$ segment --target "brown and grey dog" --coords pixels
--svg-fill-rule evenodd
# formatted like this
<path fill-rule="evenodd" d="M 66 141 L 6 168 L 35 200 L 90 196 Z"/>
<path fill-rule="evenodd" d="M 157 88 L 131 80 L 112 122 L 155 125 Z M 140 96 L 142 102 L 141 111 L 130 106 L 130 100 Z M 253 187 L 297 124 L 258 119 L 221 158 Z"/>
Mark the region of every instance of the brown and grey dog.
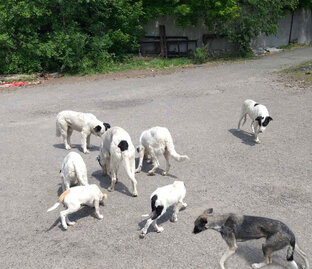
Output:
<path fill-rule="evenodd" d="M 193 233 L 197 234 L 207 229 L 212 229 L 218 231 L 226 242 L 229 248 L 225 254 L 221 257 L 220 264 L 221 268 L 225 269 L 224 264 L 229 257 L 234 254 L 237 248 L 236 242 L 240 242 L 255 239 L 266 238 L 266 242 L 262 246 L 263 253 L 265 258 L 265 262 L 251 264 L 252 268 L 261 268 L 272 263 L 272 256 L 273 252 L 280 250 L 288 246 L 287 255 L 287 260 L 293 269 L 299 268 L 294 260 L 294 251 L 304 260 L 305 264 L 302 268 L 309 269 L 309 264 L 306 255 L 295 242 L 295 235 L 285 224 L 280 221 L 262 217 L 230 214 L 218 215 L 213 214 L 213 210 L 211 207 L 205 211 L 196 219 Z"/>

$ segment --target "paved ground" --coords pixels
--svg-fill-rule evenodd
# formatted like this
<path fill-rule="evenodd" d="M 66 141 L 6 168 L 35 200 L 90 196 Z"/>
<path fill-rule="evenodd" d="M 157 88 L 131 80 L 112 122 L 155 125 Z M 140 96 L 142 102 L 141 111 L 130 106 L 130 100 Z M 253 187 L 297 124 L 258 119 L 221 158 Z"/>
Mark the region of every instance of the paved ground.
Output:
<path fill-rule="evenodd" d="M 311 136 L 312 90 L 286 87 L 277 77 L 276 71 L 312 58 L 312 48 L 303 48 L 245 62 L 210 66 L 203 66 L 166 75 L 142 78 L 86 80 L 71 84 L 52 84 L 0 92 L 0 166 L 1 176 L 0 201 L 1 225 L 0 248 L 0 268 L 218 268 L 218 261 L 227 247 L 217 232 L 207 231 L 195 236 L 192 232 L 194 219 L 206 208 L 214 207 L 215 212 L 232 212 L 264 216 L 280 219 L 289 225 L 295 233 L 302 248 L 312 257 L 311 243 L 312 203 L 311 177 L 312 173 Z M 129 132 L 136 145 L 143 130 L 156 125 L 168 127 L 173 135 L 177 151 L 189 155 L 192 160 L 182 163 L 172 162 L 171 175 L 165 177 L 158 175 L 149 178 L 144 171 L 137 176 L 139 197 L 135 198 L 129 196 L 130 183 L 122 170 L 116 192 L 110 194 L 105 206 L 100 208 L 105 218 L 101 221 L 96 219 L 92 209 L 85 208 L 70 217 L 78 222 L 66 232 L 61 229 L 58 217 L 60 209 L 46 213 L 47 208 L 53 205 L 60 191 L 60 178 L 58 173 L 63 159 L 68 152 L 64 150 L 61 139 L 55 136 L 55 119 L 57 112 L 69 109 L 94 113 L 98 118 L 111 124 L 121 126 Z M 161 220 L 165 232 L 158 234 L 151 229 L 145 239 L 139 239 L 139 230 L 143 223 L 140 216 L 150 212 L 149 196 L 156 188 L 173 182 L 176 178 L 185 181 L 187 188 L 186 201 L 190 207 L 180 212 L 178 223 L 170 223 L 168 213 Z M 267 105 L 273 119 L 262 137 L 262 144 L 255 145 L 247 123 L 242 132 L 236 130 L 242 100 L 250 98 Z M 261 240 L 239 244 L 239 250 L 227 263 L 227 268 L 249 268 L 249 263 L 262 261 Z M 82 155 L 88 167 L 89 181 L 107 190 L 111 179 L 103 176 L 96 160 L 100 139 L 93 136 L 90 142 L 94 145 L 89 155 Z M 275 256 L 276 263 L 269 268 L 282 268 L 280 258 L 285 258 L 285 250 Z M 81 153 L 78 133 L 73 134 L 74 151 Z M 164 167 L 163 157 L 160 164 Z"/>

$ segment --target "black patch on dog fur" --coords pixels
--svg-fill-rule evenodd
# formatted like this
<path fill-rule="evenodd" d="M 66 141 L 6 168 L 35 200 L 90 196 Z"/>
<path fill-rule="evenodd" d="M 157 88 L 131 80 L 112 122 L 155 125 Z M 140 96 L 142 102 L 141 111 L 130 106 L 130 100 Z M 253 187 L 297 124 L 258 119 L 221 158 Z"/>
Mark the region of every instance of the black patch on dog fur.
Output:
<path fill-rule="evenodd" d="M 128 141 L 122 140 L 118 145 L 118 146 L 122 152 L 126 150 L 128 150 L 128 146 L 129 146 L 127 142 Z"/>
<path fill-rule="evenodd" d="M 156 209 L 156 205 L 155 207 L 156 200 L 159 198 L 157 197 L 159 196 L 155 195 L 151 198 L 151 205 L 152 211 L 155 211 Z"/>
<path fill-rule="evenodd" d="M 257 103 L 253 106 L 255 107 L 260 104 Z"/>
<path fill-rule="evenodd" d="M 261 120 L 264 118 L 261 116 L 259 116 L 254 120 L 258 121 L 259 126 L 261 126 Z"/>
<path fill-rule="evenodd" d="M 98 126 L 94 127 L 94 131 L 96 132 L 100 132 L 102 128 L 100 125 L 96 125 Z"/>
<path fill-rule="evenodd" d="M 274 120 L 269 116 L 267 117 L 266 117 L 262 125 L 265 127 L 268 125 L 271 120 Z"/>
<path fill-rule="evenodd" d="M 105 128 L 105 132 L 106 131 L 110 128 L 111 128 L 110 124 L 109 123 L 105 123 L 105 121 L 103 124 Z"/>

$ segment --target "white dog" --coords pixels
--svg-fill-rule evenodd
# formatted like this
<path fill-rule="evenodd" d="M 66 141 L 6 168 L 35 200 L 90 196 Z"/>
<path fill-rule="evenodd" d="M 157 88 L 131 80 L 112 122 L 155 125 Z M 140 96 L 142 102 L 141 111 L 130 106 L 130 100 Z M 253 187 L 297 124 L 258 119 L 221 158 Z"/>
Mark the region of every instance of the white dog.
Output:
<path fill-rule="evenodd" d="M 137 182 L 135 178 L 135 149 L 128 133 L 123 129 L 119 127 L 112 127 L 104 134 L 102 143 L 100 147 L 100 153 L 97 159 L 99 163 L 102 168 L 104 174 L 108 174 L 111 178 L 111 186 L 107 189 L 110 191 L 114 191 L 115 184 L 117 180 L 117 172 L 120 164 L 123 165 L 128 176 L 132 183 L 133 189 L 133 196 L 136 197 L 137 195 L 137 187 L 136 189 Z"/>
<path fill-rule="evenodd" d="M 163 227 L 158 226 L 156 222 L 166 211 L 168 207 L 174 205 L 174 210 L 173 215 L 171 219 L 174 223 L 177 221 L 177 215 L 179 211 L 182 207 L 187 207 L 187 204 L 183 202 L 186 194 L 186 189 L 183 181 L 174 181 L 174 183 L 169 185 L 164 186 L 156 189 L 152 194 L 150 198 L 152 211 L 149 215 L 144 215 L 141 217 L 149 217 L 144 227 L 141 231 L 141 236 L 144 237 L 151 223 L 158 233 L 162 232 L 164 230 Z"/>
<path fill-rule="evenodd" d="M 259 136 L 258 138 L 259 133 L 263 133 L 269 123 L 269 122 L 273 120 L 269 115 L 269 113 L 267 109 L 264 105 L 259 104 L 252 100 L 248 99 L 243 102 L 242 110 L 238 125 L 238 130 L 240 130 L 241 122 L 244 117 L 243 126 L 245 123 L 247 118 L 247 114 L 248 114 L 252 121 L 251 123 L 251 127 L 252 131 L 255 135 L 255 141 L 256 143 L 260 143 Z"/>
<path fill-rule="evenodd" d="M 189 160 L 189 157 L 186 155 L 181 155 L 176 152 L 174 147 L 173 140 L 169 131 L 167 128 L 157 126 L 147 130 L 143 131 L 140 137 L 140 144 L 137 149 L 140 158 L 138 167 L 135 172 L 138 173 L 141 171 L 143 163 L 143 158 L 146 157 L 146 158 L 150 157 L 153 167 L 149 172 L 148 170 L 148 175 L 153 175 L 160 164 L 156 156 L 163 154 L 166 160 L 166 169 L 162 173 L 162 175 L 167 175 L 170 168 L 169 156 L 172 156 L 176 161 L 180 161 Z"/>
<path fill-rule="evenodd" d="M 74 184 L 78 183 L 80 185 L 84 185 L 82 186 L 88 185 L 87 170 L 86 166 L 82 158 L 78 153 L 74 152 L 70 152 L 65 157 L 63 162 L 61 171 L 60 171 L 62 179 L 62 185 L 63 191 L 69 189 L 72 184 Z"/>
<path fill-rule="evenodd" d="M 107 195 L 101 192 L 97 185 L 93 184 L 89 185 L 72 187 L 61 194 L 58 200 L 52 207 L 47 210 L 47 212 L 51 211 L 55 209 L 62 203 L 64 204 L 67 209 L 60 212 L 61 222 L 64 229 L 66 230 L 69 227 L 66 225 L 74 225 L 75 223 L 68 220 L 68 214 L 74 213 L 80 209 L 82 205 L 86 205 L 91 207 L 95 207 L 95 211 L 96 215 L 99 219 L 103 219 L 103 215 L 100 214 L 99 209 L 99 204 L 104 205 L 104 199 L 107 199 Z"/>
<path fill-rule="evenodd" d="M 90 113 L 86 113 L 71 111 L 63 111 L 58 114 L 56 120 L 56 136 L 62 136 L 64 141 L 65 147 L 67 150 L 71 149 L 70 137 L 71 137 L 73 130 L 80 132 L 82 137 L 81 141 L 82 147 L 84 153 L 89 153 L 86 147 L 90 145 L 90 138 L 91 134 L 98 136 L 102 136 L 105 132 L 105 131 L 111 127 L 108 123 L 104 123 L 98 120 L 94 115 Z"/>

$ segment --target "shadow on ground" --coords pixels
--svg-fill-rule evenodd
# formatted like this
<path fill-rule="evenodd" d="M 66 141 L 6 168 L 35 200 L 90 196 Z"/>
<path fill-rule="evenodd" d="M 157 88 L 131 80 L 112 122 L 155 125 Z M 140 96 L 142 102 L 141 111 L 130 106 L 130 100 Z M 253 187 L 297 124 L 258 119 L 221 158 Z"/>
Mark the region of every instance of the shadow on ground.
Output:
<path fill-rule="evenodd" d="M 99 151 L 100 147 L 99 149 L 99 146 L 90 145 L 88 148 L 89 151 Z M 79 150 L 82 154 L 82 151 L 83 153 L 82 148 L 80 144 L 72 144 L 72 149 L 76 148 L 79 149 Z M 54 144 L 53 147 L 60 149 L 65 149 L 65 147 L 63 143 L 59 143 L 61 144 Z"/>
<path fill-rule="evenodd" d="M 144 158 L 142 167 L 141 172 L 141 173 L 143 172 L 147 174 L 149 170 L 150 171 L 153 167 L 154 166 L 150 163 L 148 163 Z M 163 175 L 162 174 L 162 173 L 164 170 L 160 168 L 158 168 L 157 170 L 156 168 L 155 174 Z M 166 176 L 173 178 L 175 178 L 176 180 L 177 177 L 169 173 Z M 136 161 L 136 166 L 137 168 L 139 163 L 139 159 L 137 156 Z"/>
<path fill-rule="evenodd" d="M 256 145 L 256 144 L 254 140 L 254 135 L 242 130 L 233 129 L 229 129 L 230 134 L 231 133 L 238 138 L 242 140 L 241 141 L 242 143 L 247 145 L 252 146 Z"/>
<path fill-rule="evenodd" d="M 101 187 L 105 189 L 109 189 L 107 188 L 110 187 L 111 183 L 111 178 L 107 175 L 103 175 L 103 171 L 102 170 L 98 170 L 94 172 L 93 171 L 92 176 L 99 181 Z M 117 181 L 115 185 L 115 191 L 117 191 L 124 194 L 132 197 L 132 193 L 129 190 L 122 182 L 118 181 Z M 130 185 L 132 184 L 129 179 L 127 179 Z"/>

